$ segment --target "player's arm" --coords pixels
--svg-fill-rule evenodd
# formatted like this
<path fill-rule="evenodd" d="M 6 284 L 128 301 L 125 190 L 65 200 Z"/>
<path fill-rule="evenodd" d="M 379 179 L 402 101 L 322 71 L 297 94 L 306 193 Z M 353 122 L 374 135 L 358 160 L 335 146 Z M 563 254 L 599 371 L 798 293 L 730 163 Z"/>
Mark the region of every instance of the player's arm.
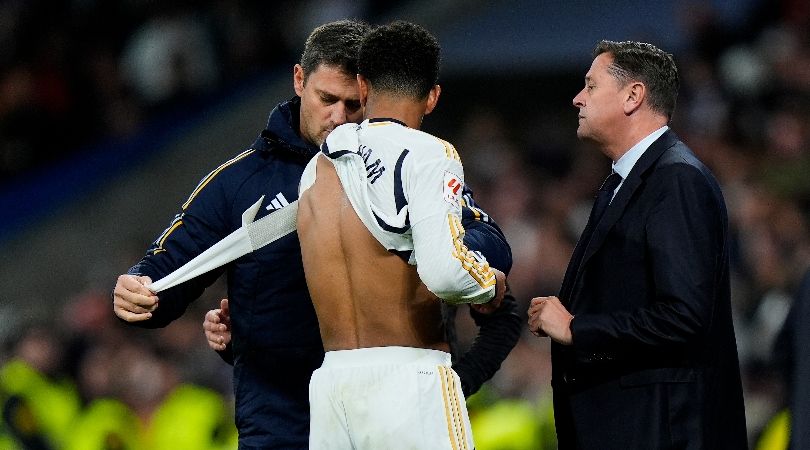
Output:
<path fill-rule="evenodd" d="M 490 314 L 483 314 L 470 308 L 470 313 L 479 329 L 471 347 L 454 362 L 453 368 L 457 373 L 461 381 L 462 389 L 466 397 L 476 393 L 485 382 L 491 379 L 500 368 L 503 362 L 518 342 L 523 322 L 517 312 L 517 303 L 508 286 L 503 300 L 498 308 Z"/>
<path fill-rule="evenodd" d="M 465 183 L 461 201 L 462 206 L 461 210 L 462 224 L 465 229 L 464 244 L 471 250 L 483 254 L 491 266 L 507 274 L 511 271 L 512 263 L 512 254 L 511 249 L 502 230 L 492 217 L 475 202 L 472 191 Z"/>
<path fill-rule="evenodd" d="M 470 396 L 479 390 L 482 384 L 492 378 L 513 348 L 519 339 L 523 321 L 517 312 L 517 303 L 508 288 L 501 304 L 493 313 L 485 314 L 477 311 L 471 307 L 470 314 L 478 328 L 478 334 L 469 350 L 455 359 L 453 367 L 459 376 L 465 396 Z M 502 231 L 493 219 L 474 202 L 471 191 L 465 186 L 463 198 L 462 221 L 466 231 L 464 241 L 469 249 L 484 254 L 492 266 L 508 274 L 512 265 L 511 249 Z"/>
<path fill-rule="evenodd" d="M 420 278 L 430 291 L 448 303 L 486 303 L 492 300 L 501 301 L 496 296 L 496 275 L 502 279 L 500 289 L 504 288 L 505 276 L 499 271 L 493 269 L 481 255 L 469 250 L 464 243 L 465 231 L 461 221 L 461 198 L 463 186 L 463 168 L 460 161 L 436 152 L 407 156 L 403 165 L 403 187 L 408 200 L 414 251 L 413 255 Z"/>

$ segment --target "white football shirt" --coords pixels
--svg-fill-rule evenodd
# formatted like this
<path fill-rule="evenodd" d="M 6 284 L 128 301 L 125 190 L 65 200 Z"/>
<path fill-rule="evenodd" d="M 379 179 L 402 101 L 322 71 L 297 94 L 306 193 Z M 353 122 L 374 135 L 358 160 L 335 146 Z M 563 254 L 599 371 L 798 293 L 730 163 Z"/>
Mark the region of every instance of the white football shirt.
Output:
<path fill-rule="evenodd" d="M 495 276 L 485 259 L 468 250 L 463 244 L 464 230 L 461 224 L 461 197 L 464 180 L 463 166 L 456 150 L 450 143 L 391 119 L 370 119 L 359 124 L 343 124 L 330 133 L 322 147 L 322 153 L 309 162 L 303 174 L 299 191 L 303 192 L 313 184 L 316 176 L 316 158 L 325 157 L 334 165 L 344 190 L 358 216 L 376 239 L 388 250 L 409 254 L 409 264 L 415 264 L 421 280 L 433 293 L 449 303 L 485 303 L 494 297 Z"/>

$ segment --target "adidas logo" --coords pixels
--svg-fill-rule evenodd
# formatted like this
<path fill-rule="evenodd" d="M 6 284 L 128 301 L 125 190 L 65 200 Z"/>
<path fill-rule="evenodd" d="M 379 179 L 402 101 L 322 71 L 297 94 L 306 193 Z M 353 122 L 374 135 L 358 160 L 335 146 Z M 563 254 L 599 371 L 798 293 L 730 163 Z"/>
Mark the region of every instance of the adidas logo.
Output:
<path fill-rule="evenodd" d="M 279 192 L 270 202 L 270 204 L 266 206 L 266 210 L 270 211 L 278 209 L 288 205 L 289 203 L 283 194 L 283 193 Z"/>

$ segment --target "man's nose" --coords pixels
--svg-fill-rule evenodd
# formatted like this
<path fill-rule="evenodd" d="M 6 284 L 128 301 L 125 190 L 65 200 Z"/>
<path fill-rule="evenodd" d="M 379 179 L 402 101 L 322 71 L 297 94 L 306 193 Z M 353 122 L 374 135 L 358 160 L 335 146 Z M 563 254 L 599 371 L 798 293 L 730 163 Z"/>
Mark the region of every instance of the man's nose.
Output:
<path fill-rule="evenodd" d="M 582 91 L 581 91 L 572 99 L 573 106 L 578 108 L 584 106 L 584 104 L 581 99 Z"/>
<path fill-rule="evenodd" d="M 331 115 L 330 117 L 331 121 L 337 125 L 347 123 L 348 119 L 348 115 L 346 107 L 343 102 L 336 102 L 331 109 Z"/>

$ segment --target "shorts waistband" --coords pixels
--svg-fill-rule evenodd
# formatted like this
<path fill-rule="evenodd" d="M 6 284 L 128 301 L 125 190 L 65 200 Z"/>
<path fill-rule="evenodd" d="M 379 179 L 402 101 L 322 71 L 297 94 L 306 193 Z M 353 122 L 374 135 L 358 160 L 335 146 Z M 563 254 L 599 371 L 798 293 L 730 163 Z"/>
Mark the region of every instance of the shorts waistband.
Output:
<path fill-rule="evenodd" d="M 451 355 L 443 351 L 430 349 L 394 346 L 387 346 L 344 350 L 330 351 L 326 352 L 323 363 L 321 367 L 344 367 L 367 366 L 383 364 L 404 364 L 419 363 L 451 366 Z"/>

